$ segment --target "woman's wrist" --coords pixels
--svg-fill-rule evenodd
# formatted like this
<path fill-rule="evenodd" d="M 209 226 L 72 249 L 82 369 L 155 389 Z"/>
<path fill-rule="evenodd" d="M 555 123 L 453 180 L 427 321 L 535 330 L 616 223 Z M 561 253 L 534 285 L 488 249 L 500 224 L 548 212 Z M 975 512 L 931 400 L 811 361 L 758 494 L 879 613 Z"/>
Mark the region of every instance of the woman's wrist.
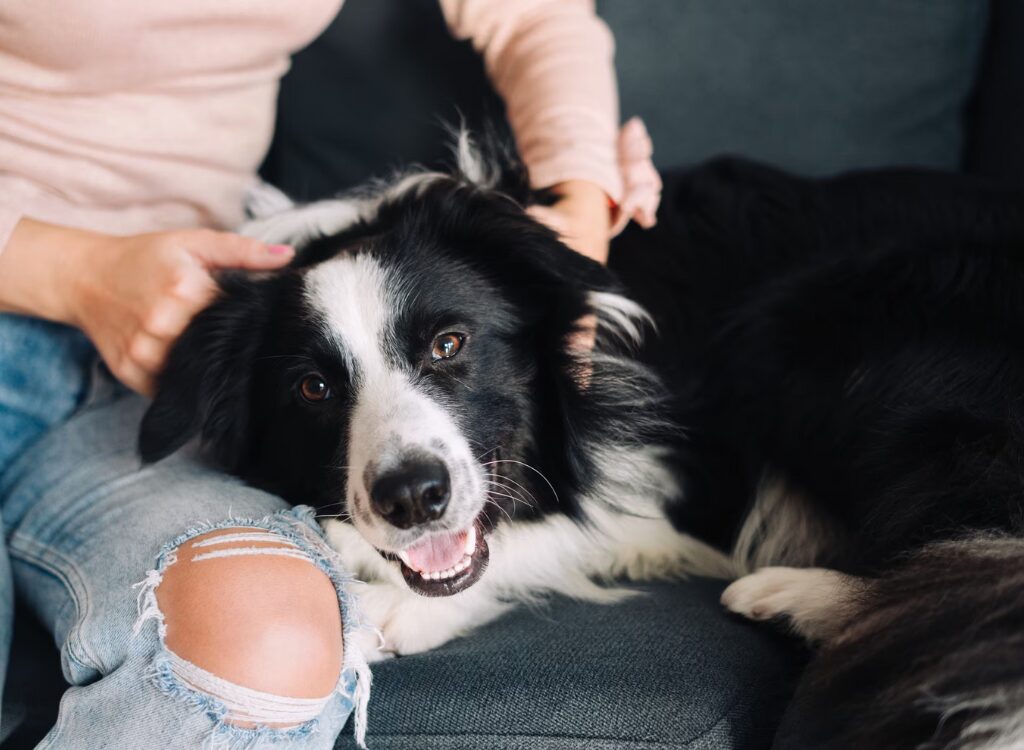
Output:
<path fill-rule="evenodd" d="M 110 238 L 96 233 L 49 224 L 23 217 L 16 226 L 0 258 L 0 311 L 19 313 L 71 325 L 79 325 L 75 302 L 75 291 L 88 267 L 89 257 L 95 247 Z"/>
<path fill-rule="evenodd" d="M 575 250 L 603 264 L 607 261 L 612 215 L 608 196 L 600 186 L 587 180 L 569 180 L 553 186 L 551 190 L 558 198 L 557 202 L 551 207 L 557 214 L 561 224 L 557 229 L 567 244 Z"/>

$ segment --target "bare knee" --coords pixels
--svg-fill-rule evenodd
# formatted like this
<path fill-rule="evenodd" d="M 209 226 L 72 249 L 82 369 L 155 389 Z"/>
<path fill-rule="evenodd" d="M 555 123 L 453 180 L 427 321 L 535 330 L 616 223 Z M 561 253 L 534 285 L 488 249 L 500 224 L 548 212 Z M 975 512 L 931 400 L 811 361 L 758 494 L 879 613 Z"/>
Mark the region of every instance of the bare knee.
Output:
<path fill-rule="evenodd" d="M 166 647 L 178 659 L 237 687 L 292 699 L 327 699 L 337 685 L 343 661 L 342 622 L 337 595 L 332 581 L 284 537 L 258 529 L 229 528 L 193 538 L 177 550 L 175 563 L 168 567 L 155 594 L 166 625 Z M 230 700 L 223 700 L 228 708 L 227 720 L 242 724 L 283 722 L 260 721 L 258 717 L 232 715 Z"/>

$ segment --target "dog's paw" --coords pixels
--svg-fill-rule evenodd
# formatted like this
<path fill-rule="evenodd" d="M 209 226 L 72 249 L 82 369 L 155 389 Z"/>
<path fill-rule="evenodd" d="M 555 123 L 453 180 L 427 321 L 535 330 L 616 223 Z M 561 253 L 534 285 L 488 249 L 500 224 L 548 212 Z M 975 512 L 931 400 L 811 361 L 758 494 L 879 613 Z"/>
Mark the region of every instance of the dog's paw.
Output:
<path fill-rule="evenodd" d="M 348 637 L 345 645 L 347 649 L 353 649 L 362 654 L 368 663 L 377 663 L 394 657 L 396 654 L 386 648 L 386 642 L 381 632 L 374 628 L 365 626 L 355 629 Z"/>
<path fill-rule="evenodd" d="M 763 621 L 785 618 L 799 635 L 814 641 L 824 640 L 834 634 L 836 628 L 848 615 L 847 606 L 854 579 L 834 571 L 817 568 L 802 569 L 783 567 L 768 567 L 741 578 L 730 585 L 721 595 L 721 603 L 728 609 L 749 619 Z"/>
<path fill-rule="evenodd" d="M 446 598 L 428 598 L 415 593 L 403 585 L 395 585 L 388 582 L 377 582 L 368 584 L 360 584 L 356 590 L 355 603 L 359 610 L 359 619 L 368 626 L 360 630 L 358 644 L 370 661 L 379 661 L 390 656 L 414 654 L 436 648 L 476 625 L 487 621 L 486 615 L 471 607 L 470 600 L 464 599 L 456 602 Z"/>
<path fill-rule="evenodd" d="M 767 620 L 786 615 L 796 606 L 803 597 L 806 586 L 807 574 L 814 571 L 780 567 L 768 567 L 738 579 L 724 590 L 720 602 L 731 611 L 753 620 Z"/>

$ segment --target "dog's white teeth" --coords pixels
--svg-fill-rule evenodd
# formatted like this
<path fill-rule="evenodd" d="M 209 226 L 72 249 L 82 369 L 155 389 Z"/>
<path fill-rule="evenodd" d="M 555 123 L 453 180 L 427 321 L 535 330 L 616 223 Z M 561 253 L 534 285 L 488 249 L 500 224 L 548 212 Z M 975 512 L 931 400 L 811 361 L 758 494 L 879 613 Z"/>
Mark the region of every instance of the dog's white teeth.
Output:
<path fill-rule="evenodd" d="M 467 569 L 472 563 L 472 558 L 468 555 L 461 559 L 459 563 L 449 568 L 442 571 L 427 572 L 425 571 L 418 571 L 422 579 L 431 581 L 451 579 Z"/>
<path fill-rule="evenodd" d="M 409 568 L 414 569 L 410 561 L 408 556 L 405 551 L 401 551 L 396 553 L 397 557 Z"/>
<path fill-rule="evenodd" d="M 475 526 L 471 526 L 468 532 L 464 550 L 466 555 L 472 555 L 476 548 L 477 534 Z"/>

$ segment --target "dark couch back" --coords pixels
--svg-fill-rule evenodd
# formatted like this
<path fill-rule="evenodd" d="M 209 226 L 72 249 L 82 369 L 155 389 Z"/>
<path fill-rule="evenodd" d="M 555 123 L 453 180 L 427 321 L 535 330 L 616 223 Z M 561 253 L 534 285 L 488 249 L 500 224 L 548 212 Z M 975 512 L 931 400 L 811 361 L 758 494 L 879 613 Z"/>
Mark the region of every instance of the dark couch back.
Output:
<path fill-rule="evenodd" d="M 1018 0 L 992 0 L 986 49 L 968 119 L 968 139 L 965 151 L 965 167 L 967 171 L 987 175 L 1018 184 L 1024 184 L 1024 45 L 1024 4 Z"/>
<path fill-rule="evenodd" d="M 829 173 L 845 169 L 906 164 L 967 170 L 1019 180 L 1024 173 L 1024 49 L 1012 42 L 1024 35 L 1024 2 L 1007 0 L 785 0 L 598 0 L 598 8 L 616 34 L 623 115 L 643 114 L 654 138 L 659 168 L 681 166 L 725 152 L 743 154 L 804 173 Z M 337 19 L 315 43 L 295 57 L 293 68 L 282 84 L 277 132 L 263 175 L 293 195 L 306 199 L 324 196 L 412 162 L 434 165 L 447 157 L 444 125 L 463 119 L 471 126 L 503 111 L 472 48 L 448 36 L 436 0 L 347 0 Z"/>

